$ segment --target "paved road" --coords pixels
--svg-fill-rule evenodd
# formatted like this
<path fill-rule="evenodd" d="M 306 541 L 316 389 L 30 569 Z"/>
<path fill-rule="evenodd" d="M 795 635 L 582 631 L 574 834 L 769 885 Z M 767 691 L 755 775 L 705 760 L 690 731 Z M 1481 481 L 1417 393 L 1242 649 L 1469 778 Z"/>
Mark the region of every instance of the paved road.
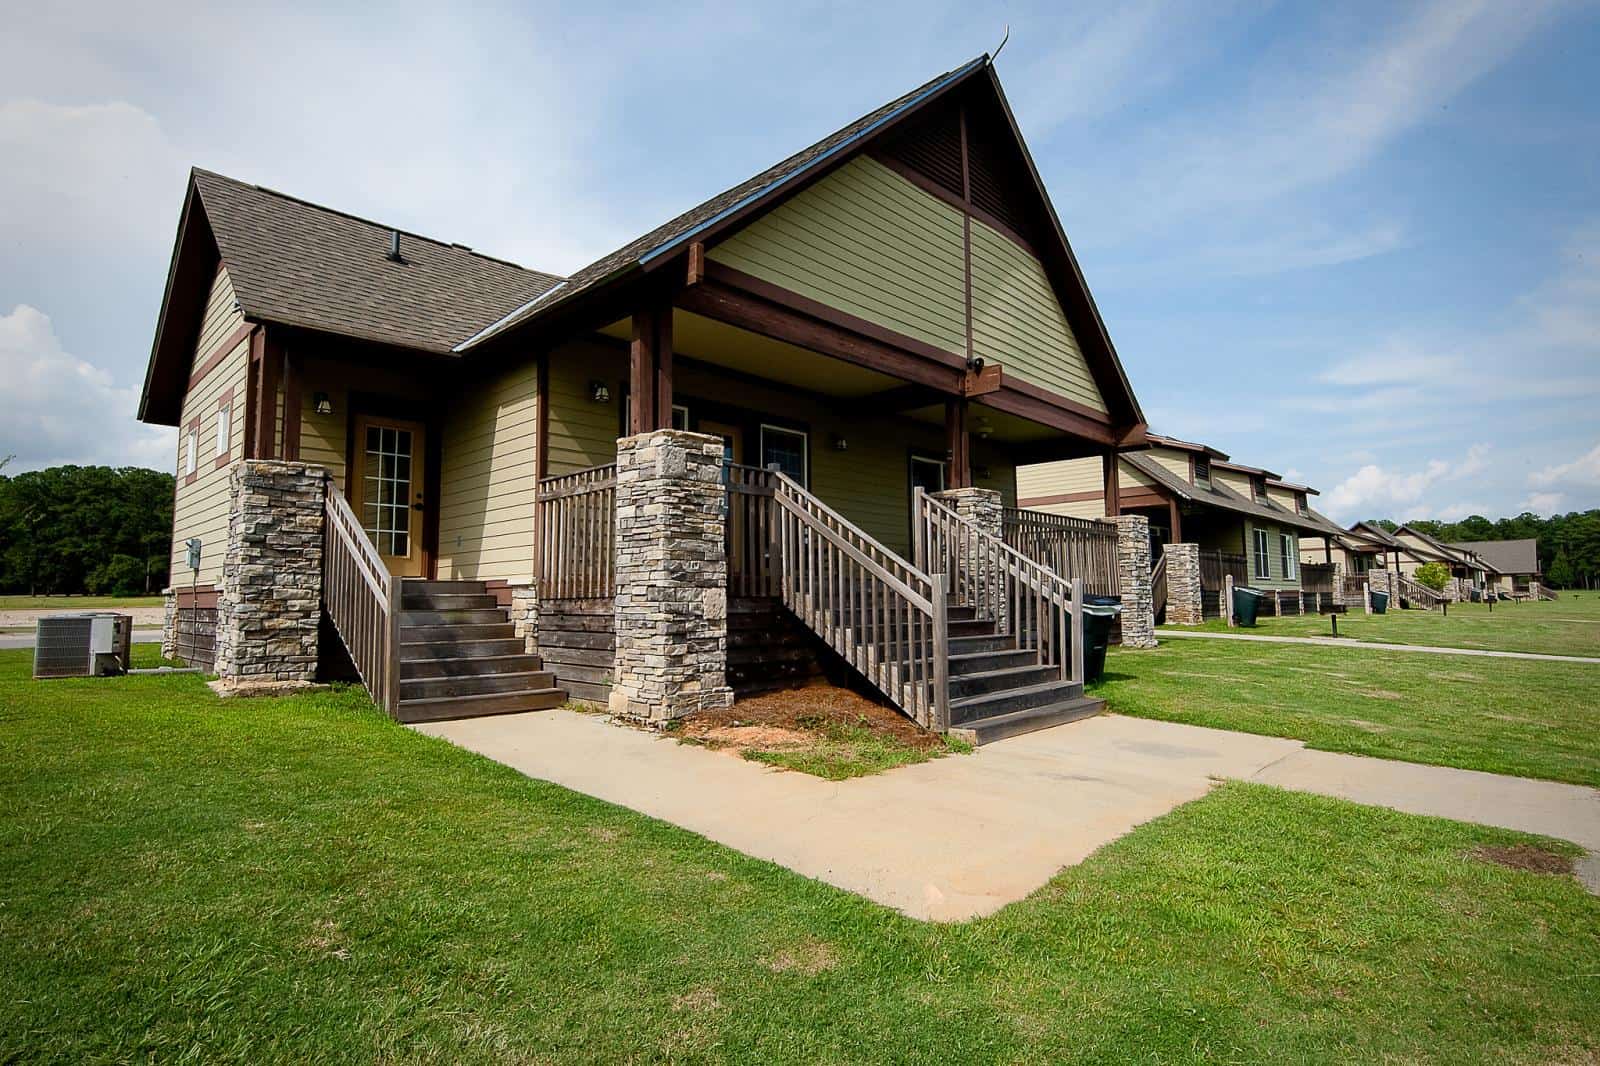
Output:
<path fill-rule="evenodd" d="M 645 813 L 925 920 L 958 921 L 988 914 L 1033 892 L 1058 872 L 1145 822 L 1206 794 L 1218 777 L 1251 780 L 1429 815 L 1473 821 L 1572 840 L 1592 852 L 1600 851 L 1600 791 L 1577 786 L 1305 750 L 1300 741 L 1108 715 L 987 745 L 972 756 L 950 757 L 836 784 L 800 773 L 776 771 L 737 757 L 608 723 L 602 716 L 553 710 L 415 726 L 536 777 Z M 1586 867 L 1590 888 L 1600 887 L 1600 870 Z"/>
<path fill-rule="evenodd" d="M 1157 636 L 1191 639 L 1206 639 L 1269 643 L 1330 646 L 1344 648 L 1369 649 L 1469 656 L 1596 664 L 1600 664 L 1600 657 L 1590 657 L 1417 645 L 1361 641 L 1345 638 L 1321 637 L 1300 637 L 1204 632 L 1166 628 L 1157 628 Z"/>
<path fill-rule="evenodd" d="M 0 649 L 33 648 L 35 639 L 35 632 L 29 631 L 24 633 L 10 634 L 0 634 Z M 132 643 L 160 643 L 162 636 L 161 628 L 149 629 L 134 628 L 132 635 Z"/>

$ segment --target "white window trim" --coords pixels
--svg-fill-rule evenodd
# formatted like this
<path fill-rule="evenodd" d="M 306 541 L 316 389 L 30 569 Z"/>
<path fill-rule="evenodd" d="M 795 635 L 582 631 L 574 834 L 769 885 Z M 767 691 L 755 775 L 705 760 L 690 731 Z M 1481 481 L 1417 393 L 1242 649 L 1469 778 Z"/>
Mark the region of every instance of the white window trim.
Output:
<path fill-rule="evenodd" d="M 1287 580 L 1295 580 L 1298 575 L 1298 547 L 1296 539 L 1290 534 L 1280 532 L 1280 557 L 1283 561 L 1285 569 L 1283 577 Z"/>
<path fill-rule="evenodd" d="M 673 404 L 672 409 L 674 428 L 678 428 L 676 424 L 678 416 L 681 412 L 682 418 L 682 430 L 688 430 L 690 423 L 689 410 L 686 405 Z"/>
<path fill-rule="evenodd" d="M 186 454 L 183 465 L 183 472 L 185 476 L 194 475 L 198 469 L 198 446 L 199 432 L 197 428 L 190 428 L 185 435 Z"/>
<path fill-rule="evenodd" d="M 940 474 L 939 479 L 940 487 L 938 491 L 942 491 L 947 487 L 948 469 L 947 461 L 920 455 L 912 455 L 909 460 L 913 471 L 918 463 L 938 467 Z"/>
<path fill-rule="evenodd" d="M 1260 579 L 1270 579 L 1270 538 L 1266 529 L 1254 528 L 1253 533 L 1254 549 L 1252 563 L 1254 577 Z"/>
<path fill-rule="evenodd" d="M 759 427 L 758 448 L 758 458 L 763 468 L 767 465 L 765 444 L 768 431 L 799 437 L 802 441 L 801 455 L 803 476 L 800 480 L 801 486 L 809 488 L 809 432 L 775 424 L 761 423 Z"/>
<path fill-rule="evenodd" d="M 230 401 L 219 405 L 217 413 L 215 436 L 215 444 L 217 457 L 226 457 L 231 450 L 231 420 L 232 406 Z"/>

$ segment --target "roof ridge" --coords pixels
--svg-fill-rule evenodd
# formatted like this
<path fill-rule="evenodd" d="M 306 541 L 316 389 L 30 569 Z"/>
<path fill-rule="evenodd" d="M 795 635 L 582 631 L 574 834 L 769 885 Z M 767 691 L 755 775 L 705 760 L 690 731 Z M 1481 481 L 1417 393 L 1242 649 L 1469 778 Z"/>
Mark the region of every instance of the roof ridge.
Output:
<path fill-rule="evenodd" d="M 536 269 L 508 259 L 481 252 L 461 243 L 433 237 L 330 206 L 271 187 L 237 178 L 206 168 L 195 165 L 190 168 L 193 173 L 203 175 L 308 207 L 324 213 L 348 219 L 376 228 L 390 231 L 444 248 L 451 247 L 459 249 L 469 255 L 508 266 L 529 273 L 564 280 L 563 275 Z"/>

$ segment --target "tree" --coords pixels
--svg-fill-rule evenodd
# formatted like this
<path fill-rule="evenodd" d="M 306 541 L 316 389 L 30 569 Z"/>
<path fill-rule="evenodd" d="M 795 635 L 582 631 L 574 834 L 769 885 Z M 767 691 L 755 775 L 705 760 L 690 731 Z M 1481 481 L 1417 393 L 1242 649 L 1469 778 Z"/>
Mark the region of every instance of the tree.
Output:
<path fill-rule="evenodd" d="M 82 593 L 92 584 L 107 584 L 124 595 L 159 589 L 167 582 L 174 482 L 171 474 L 139 468 L 62 466 L 8 476 L 0 472 L 0 592 Z M 127 578 L 137 570 L 138 580 L 130 586 Z"/>
<path fill-rule="evenodd" d="M 1575 570 L 1565 550 L 1559 550 L 1545 575 L 1548 584 L 1556 588 L 1572 588 L 1575 584 Z"/>
<path fill-rule="evenodd" d="M 1437 592 L 1441 592 L 1446 586 L 1450 579 L 1450 571 L 1444 564 L 1437 562 L 1429 562 L 1417 568 L 1413 578 L 1419 583 Z"/>

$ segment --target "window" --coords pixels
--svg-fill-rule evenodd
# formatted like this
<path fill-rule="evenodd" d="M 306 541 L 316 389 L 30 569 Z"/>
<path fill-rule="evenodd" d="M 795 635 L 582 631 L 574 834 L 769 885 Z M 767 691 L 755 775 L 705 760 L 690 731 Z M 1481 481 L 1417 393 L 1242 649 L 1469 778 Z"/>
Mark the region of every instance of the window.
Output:
<path fill-rule="evenodd" d="M 946 463 L 942 460 L 913 455 L 910 460 L 910 478 L 913 491 L 919 487 L 930 493 L 942 491 L 946 488 Z"/>
<path fill-rule="evenodd" d="M 215 451 L 219 461 L 226 461 L 231 447 L 231 399 L 219 405 L 217 416 L 215 440 Z"/>
<path fill-rule="evenodd" d="M 1196 455 L 1194 459 L 1194 478 L 1196 482 L 1210 482 L 1210 461 L 1208 456 L 1202 455 Z"/>
<path fill-rule="evenodd" d="M 671 429 L 687 431 L 689 427 L 689 414 L 687 406 L 673 405 L 671 413 Z"/>
<path fill-rule="evenodd" d="M 1279 533 L 1280 558 L 1283 578 L 1287 580 L 1293 580 L 1297 575 L 1298 551 L 1294 535 L 1287 533 Z"/>
<path fill-rule="evenodd" d="M 191 425 L 186 434 L 185 443 L 186 453 L 183 464 L 184 476 L 191 477 L 197 473 L 198 465 L 198 449 L 199 431 L 197 425 Z"/>
<path fill-rule="evenodd" d="M 1252 476 L 1251 483 L 1253 498 L 1257 501 L 1262 501 L 1266 499 L 1266 487 L 1264 477 L 1258 476 Z"/>
<path fill-rule="evenodd" d="M 1295 499 L 1297 512 L 1302 515 L 1307 514 L 1308 508 L 1306 492 L 1296 492 Z"/>
<path fill-rule="evenodd" d="M 763 469 L 774 466 L 803 486 L 808 486 L 808 433 L 765 424 L 760 427 L 760 464 Z"/>
<path fill-rule="evenodd" d="M 1254 529 L 1254 573 L 1257 578 L 1265 579 L 1270 577 L 1269 552 L 1269 536 L 1266 530 L 1260 529 Z"/>

